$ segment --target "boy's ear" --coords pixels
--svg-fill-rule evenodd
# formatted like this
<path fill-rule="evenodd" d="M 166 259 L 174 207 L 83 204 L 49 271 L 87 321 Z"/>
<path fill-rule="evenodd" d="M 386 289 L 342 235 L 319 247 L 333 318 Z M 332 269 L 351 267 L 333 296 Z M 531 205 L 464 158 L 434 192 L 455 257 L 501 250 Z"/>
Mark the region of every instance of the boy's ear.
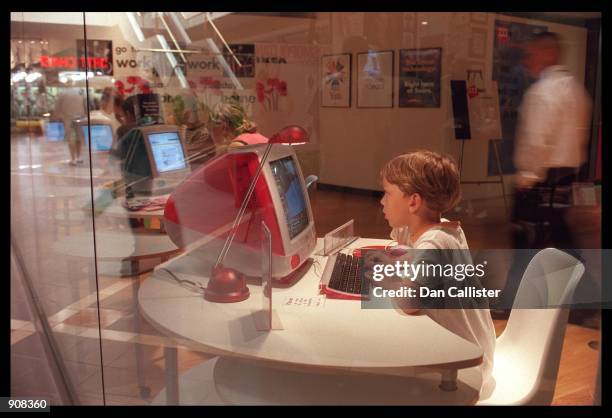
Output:
<path fill-rule="evenodd" d="M 417 193 L 413 193 L 409 196 L 409 200 L 408 203 L 410 211 L 413 213 L 417 212 L 421 207 L 423 203 L 422 197 Z"/>

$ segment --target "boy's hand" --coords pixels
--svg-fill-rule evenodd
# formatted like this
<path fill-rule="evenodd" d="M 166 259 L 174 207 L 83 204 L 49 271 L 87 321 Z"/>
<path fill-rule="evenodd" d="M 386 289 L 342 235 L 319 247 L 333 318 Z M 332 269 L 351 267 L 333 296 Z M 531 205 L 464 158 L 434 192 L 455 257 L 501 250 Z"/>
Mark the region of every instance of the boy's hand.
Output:
<path fill-rule="evenodd" d="M 364 260 L 363 263 L 364 274 L 367 280 L 372 281 L 373 277 L 373 269 L 374 265 L 379 264 L 392 264 L 395 262 L 396 258 L 385 252 L 381 250 L 376 250 L 374 251 L 364 251 L 362 256 Z"/>

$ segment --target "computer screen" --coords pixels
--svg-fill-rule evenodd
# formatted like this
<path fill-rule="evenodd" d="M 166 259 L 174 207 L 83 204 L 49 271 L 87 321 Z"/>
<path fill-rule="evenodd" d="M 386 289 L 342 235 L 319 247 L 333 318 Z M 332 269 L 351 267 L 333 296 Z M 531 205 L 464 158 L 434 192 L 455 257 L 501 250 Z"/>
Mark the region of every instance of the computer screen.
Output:
<path fill-rule="evenodd" d="M 92 152 L 107 152 L 111 150 L 113 139 L 112 126 L 105 124 L 92 124 L 89 128 L 85 125 L 81 126 L 84 140 L 85 138 L 85 142 L 89 147 L 89 131 L 91 130 L 92 137 L 91 146 Z"/>
<path fill-rule="evenodd" d="M 63 121 L 49 121 L 47 124 L 47 141 L 58 142 L 64 140 L 64 125 Z"/>
<path fill-rule="evenodd" d="M 296 170 L 295 163 L 293 157 L 290 156 L 270 162 L 270 165 L 281 200 L 291 240 L 305 229 L 309 224 L 308 213 L 301 182 Z"/>
<path fill-rule="evenodd" d="M 150 142 L 151 150 L 157 170 L 160 173 L 185 169 L 187 166 L 185 159 L 181 142 L 177 131 L 171 132 L 151 133 L 148 136 Z"/>

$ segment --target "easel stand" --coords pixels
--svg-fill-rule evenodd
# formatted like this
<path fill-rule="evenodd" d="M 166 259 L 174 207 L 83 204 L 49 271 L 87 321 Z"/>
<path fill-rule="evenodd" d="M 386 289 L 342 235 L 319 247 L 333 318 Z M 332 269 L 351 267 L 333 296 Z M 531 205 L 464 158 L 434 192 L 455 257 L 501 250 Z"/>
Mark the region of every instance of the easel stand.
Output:
<path fill-rule="evenodd" d="M 499 155 L 498 144 L 498 140 L 490 140 L 492 141 L 495 158 L 499 176 L 499 180 L 470 181 L 465 181 L 461 180 L 462 178 L 463 159 L 464 151 L 465 140 L 461 140 L 461 150 L 459 166 L 460 180 L 460 184 L 500 184 L 504 201 L 504 206 L 507 216 L 509 215 L 509 211 L 507 199 L 505 191 L 504 177 L 501 165 L 501 161 Z"/>

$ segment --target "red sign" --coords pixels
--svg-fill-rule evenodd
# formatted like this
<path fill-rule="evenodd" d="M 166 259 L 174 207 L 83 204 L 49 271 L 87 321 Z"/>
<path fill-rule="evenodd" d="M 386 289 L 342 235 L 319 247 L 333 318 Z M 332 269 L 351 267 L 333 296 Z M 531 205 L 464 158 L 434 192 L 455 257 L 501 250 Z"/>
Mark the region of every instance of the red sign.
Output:
<path fill-rule="evenodd" d="M 500 43 L 504 44 L 508 42 L 509 38 L 509 28 L 501 26 L 497 28 L 497 38 Z"/>
<path fill-rule="evenodd" d="M 468 89 L 468 94 L 469 98 L 472 98 L 478 96 L 478 88 L 474 85 L 470 85 Z"/>
<path fill-rule="evenodd" d="M 107 58 L 103 57 L 81 57 L 77 59 L 77 56 L 58 57 L 41 55 L 40 60 L 40 64 L 45 68 L 59 68 L 76 69 L 79 63 L 82 68 L 86 65 L 90 70 L 101 69 L 106 69 L 109 64 Z"/>

